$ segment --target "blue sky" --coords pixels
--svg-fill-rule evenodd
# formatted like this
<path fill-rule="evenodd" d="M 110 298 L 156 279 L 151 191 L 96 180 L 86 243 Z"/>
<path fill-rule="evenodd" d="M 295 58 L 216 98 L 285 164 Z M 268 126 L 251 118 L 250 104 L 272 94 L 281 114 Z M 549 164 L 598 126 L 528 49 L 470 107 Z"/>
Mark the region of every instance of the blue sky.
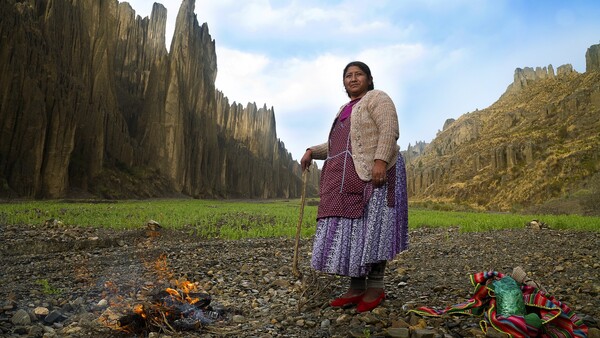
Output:
<path fill-rule="evenodd" d="M 488 107 L 498 99 L 512 81 L 515 68 L 558 66 L 569 63 L 579 72 L 585 72 L 585 52 L 591 45 L 600 43 L 600 1 L 453 0 L 339 0 L 335 1 L 291 0 L 196 0 L 195 10 L 199 23 L 207 23 L 216 47 L 218 70 L 216 85 L 230 100 L 244 104 L 254 102 L 259 106 L 273 107 L 277 125 L 277 134 L 297 161 L 308 146 L 324 142 L 338 107 L 348 101 L 342 83 L 342 69 L 349 61 L 362 60 L 371 67 L 376 88 L 386 91 L 394 101 L 399 115 L 400 137 L 398 143 L 403 150 L 418 141 L 431 141 L 448 118 L 456 118 L 468 112 Z M 168 10 L 166 41 L 169 46 L 181 0 L 159 0 Z M 143 17 L 151 15 L 152 2 L 144 0 L 129 1 L 137 14 Z"/>

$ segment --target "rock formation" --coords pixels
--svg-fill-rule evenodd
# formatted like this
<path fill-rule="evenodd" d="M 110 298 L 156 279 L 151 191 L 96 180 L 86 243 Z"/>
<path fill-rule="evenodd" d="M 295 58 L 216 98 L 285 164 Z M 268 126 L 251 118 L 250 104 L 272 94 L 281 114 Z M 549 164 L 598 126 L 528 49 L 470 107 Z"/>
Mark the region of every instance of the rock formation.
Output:
<path fill-rule="evenodd" d="M 536 67 L 535 69 L 530 67 L 518 68 L 515 70 L 513 83 L 509 85 L 505 94 L 510 94 L 518 92 L 527 86 L 529 83 L 548 78 L 550 79 L 555 78 L 555 76 L 561 76 L 570 74 L 574 72 L 573 68 L 571 64 L 566 64 L 558 67 L 556 75 L 555 75 L 553 66 L 548 64 L 548 67 Z"/>
<path fill-rule="evenodd" d="M 600 44 L 596 45 L 594 45 L 590 47 L 587 51 L 585 56 L 586 58 L 586 72 L 600 71 Z"/>
<path fill-rule="evenodd" d="M 300 168 L 276 136 L 274 110 L 265 106 L 230 104 L 225 96 L 214 87 L 217 70 L 215 46 L 206 24 L 200 26 L 194 13 L 195 0 L 184 0 L 177 15 L 175 32 L 168 52 L 165 45 L 166 9 L 155 2 L 150 17 L 140 18 L 129 4 L 114 0 L 94 1 L 54 0 L 7 0 L 0 3 L 0 33 L 3 43 L 0 55 L 0 86 L 3 90 L 0 96 L 0 195 L 11 197 L 42 198 L 61 198 L 76 190 L 107 198 L 157 197 L 179 194 L 195 197 L 231 197 L 262 198 L 299 196 L 302 186 Z M 310 179 L 309 194 L 315 194 L 318 175 L 316 170 Z"/>
<path fill-rule="evenodd" d="M 520 68 L 515 71 L 515 79 L 501 98 L 488 108 L 465 114 L 454 121 L 447 121 L 442 131 L 420 152 L 412 151 L 407 169 L 409 194 L 412 200 L 440 200 L 494 210 L 516 210 L 574 196 L 589 196 L 594 193 L 600 195 L 600 185 L 591 183 L 600 178 L 600 139 L 598 135 L 600 128 L 600 69 L 596 66 L 599 59 L 600 44 L 590 47 L 586 53 L 587 71 L 582 74 L 575 72 L 571 65 L 560 66 L 555 76 L 552 66 L 541 68 Z"/>

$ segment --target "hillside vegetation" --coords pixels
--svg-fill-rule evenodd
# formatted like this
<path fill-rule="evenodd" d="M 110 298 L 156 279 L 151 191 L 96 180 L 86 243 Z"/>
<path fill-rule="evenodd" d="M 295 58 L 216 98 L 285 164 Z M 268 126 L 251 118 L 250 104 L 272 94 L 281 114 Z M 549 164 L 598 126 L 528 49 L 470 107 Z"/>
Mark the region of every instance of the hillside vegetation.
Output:
<path fill-rule="evenodd" d="M 409 153 L 408 176 L 410 196 L 413 201 L 439 200 L 468 205 L 475 208 L 502 211 L 532 211 L 550 213 L 565 213 L 598 214 L 600 196 L 600 70 L 590 67 L 582 74 L 576 72 L 569 66 L 560 66 L 556 76 L 552 68 L 516 70 L 514 83 L 510 85 L 502 97 L 488 108 L 463 115 L 455 121 L 449 120 L 434 140 L 426 146 L 419 157 Z M 600 45 L 590 47 L 588 54 L 594 55 L 590 50 L 598 52 Z"/>

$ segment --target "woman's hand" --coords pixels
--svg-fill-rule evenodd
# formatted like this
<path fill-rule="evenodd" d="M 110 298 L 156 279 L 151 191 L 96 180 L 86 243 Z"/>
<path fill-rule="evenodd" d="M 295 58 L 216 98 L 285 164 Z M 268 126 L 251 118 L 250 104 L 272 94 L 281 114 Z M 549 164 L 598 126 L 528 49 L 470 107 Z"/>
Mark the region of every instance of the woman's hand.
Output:
<path fill-rule="evenodd" d="M 374 160 L 374 165 L 372 171 L 372 182 L 375 187 L 380 187 L 384 185 L 386 181 L 386 172 L 387 162 L 384 161 L 379 159 Z"/>
<path fill-rule="evenodd" d="M 308 170 L 310 166 L 312 163 L 312 151 L 311 149 L 307 149 L 305 153 L 301 159 L 301 163 L 302 171 L 307 170 Z"/>

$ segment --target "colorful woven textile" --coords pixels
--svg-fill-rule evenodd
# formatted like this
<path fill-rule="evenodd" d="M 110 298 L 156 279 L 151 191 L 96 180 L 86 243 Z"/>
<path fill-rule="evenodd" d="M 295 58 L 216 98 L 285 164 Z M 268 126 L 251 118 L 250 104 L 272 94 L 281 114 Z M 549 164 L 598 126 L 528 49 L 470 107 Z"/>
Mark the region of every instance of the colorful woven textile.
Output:
<path fill-rule="evenodd" d="M 513 315 L 505 317 L 496 314 L 496 302 L 491 281 L 502 278 L 504 274 L 494 271 L 476 273 L 470 276 L 471 282 L 475 289 L 472 297 L 466 302 L 450 306 L 442 310 L 436 310 L 431 308 L 423 307 L 411 311 L 424 316 L 440 316 L 444 314 L 463 314 L 475 316 L 481 316 L 485 317 L 479 324 L 485 333 L 490 325 L 499 331 L 507 334 L 511 337 L 550 337 L 554 338 L 573 337 L 587 337 L 588 328 L 583 322 L 569 307 L 548 294 L 534 287 L 525 285 L 520 285 L 526 309 L 528 314 L 534 313 L 541 318 L 542 326 L 538 328 L 527 323 L 524 316 Z"/>

